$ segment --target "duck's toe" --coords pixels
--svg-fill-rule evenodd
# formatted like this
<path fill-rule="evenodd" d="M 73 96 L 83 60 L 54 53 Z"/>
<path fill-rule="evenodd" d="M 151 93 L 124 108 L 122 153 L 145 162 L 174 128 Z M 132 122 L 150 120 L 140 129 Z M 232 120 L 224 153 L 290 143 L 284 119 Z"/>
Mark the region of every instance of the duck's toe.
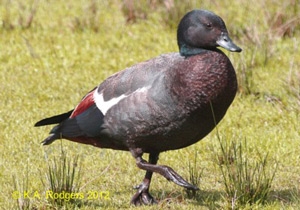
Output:
<path fill-rule="evenodd" d="M 146 205 L 150 205 L 157 204 L 157 201 L 153 198 L 149 192 L 148 187 L 142 184 L 136 187 L 137 191 L 135 195 L 133 196 L 131 200 L 131 204 L 136 205 L 134 206 Z"/>

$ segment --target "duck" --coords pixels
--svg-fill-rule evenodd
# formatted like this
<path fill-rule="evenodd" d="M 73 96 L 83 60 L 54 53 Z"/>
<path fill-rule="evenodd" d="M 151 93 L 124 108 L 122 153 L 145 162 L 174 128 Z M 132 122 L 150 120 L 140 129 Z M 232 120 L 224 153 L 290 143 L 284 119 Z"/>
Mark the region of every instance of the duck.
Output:
<path fill-rule="evenodd" d="M 198 188 L 187 181 L 169 166 L 157 164 L 160 153 L 167 151 L 182 149 L 198 142 L 211 132 L 223 118 L 234 99 L 237 91 L 237 80 L 235 70 L 230 60 L 220 48 L 233 52 L 239 52 L 243 51 L 231 39 L 225 24 L 221 17 L 210 11 L 201 9 L 195 9 L 186 13 L 179 22 L 177 30 L 177 41 L 179 52 L 166 53 L 124 69 L 114 74 L 87 93 L 73 110 L 38 121 L 35 126 L 43 126 L 56 124 L 51 130 L 48 137 L 42 141 L 42 145 L 48 145 L 59 139 L 64 139 L 105 149 L 110 149 L 130 152 L 136 162 L 138 168 L 147 171 L 140 185 L 136 187 L 136 192 L 129 202 L 134 205 L 148 205 L 158 203 L 149 190 L 153 173 L 157 173 L 176 184 L 189 190 L 198 190 Z M 148 161 L 142 158 L 144 153 L 149 154 Z"/>

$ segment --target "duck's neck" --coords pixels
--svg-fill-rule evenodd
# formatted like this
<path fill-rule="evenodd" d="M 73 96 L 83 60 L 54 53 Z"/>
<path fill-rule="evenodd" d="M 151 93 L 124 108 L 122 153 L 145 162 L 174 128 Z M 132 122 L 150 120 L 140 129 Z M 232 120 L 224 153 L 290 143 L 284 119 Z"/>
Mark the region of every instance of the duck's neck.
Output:
<path fill-rule="evenodd" d="M 186 57 L 187 57 L 203 53 L 207 51 L 206 49 L 198 48 L 191 47 L 184 44 L 180 46 L 180 55 Z"/>
<path fill-rule="evenodd" d="M 212 49 L 208 49 L 198 48 L 193 47 L 183 44 L 180 47 L 180 55 L 186 57 L 187 57 L 200 54 L 204 53 L 208 51 L 220 51 L 216 48 Z"/>

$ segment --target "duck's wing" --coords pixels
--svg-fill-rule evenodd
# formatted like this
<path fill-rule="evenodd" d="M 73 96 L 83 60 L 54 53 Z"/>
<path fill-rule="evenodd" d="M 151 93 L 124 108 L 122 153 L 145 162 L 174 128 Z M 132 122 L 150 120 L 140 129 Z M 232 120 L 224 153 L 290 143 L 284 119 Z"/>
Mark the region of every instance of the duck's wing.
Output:
<path fill-rule="evenodd" d="M 165 74 L 174 63 L 175 57 L 180 56 L 177 52 L 173 54 L 168 54 L 140 63 L 115 74 L 110 77 L 87 94 L 76 107 L 74 110 L 63 114 L 44 119 L 36 123 L 37 126 L 60 123 L 52 129 L 49 136 L 43 142 L 43 144 L 49 144 L 56 139 L 63 138 L 69 139 L 82 137 L 85 138 L 101 138 L 101 136 L 109 136 L 113 139 L 125 138 L 125 129 L 131 129 L 131 133 L 138 132 L 145 132 L 134 127 L 140 126 L 144 127 L 148 125 L 160 126 L 156 121 L 162 117 L 163 110 L 167 108 L 171 99 L 165 92 L 166 87 Z"/>

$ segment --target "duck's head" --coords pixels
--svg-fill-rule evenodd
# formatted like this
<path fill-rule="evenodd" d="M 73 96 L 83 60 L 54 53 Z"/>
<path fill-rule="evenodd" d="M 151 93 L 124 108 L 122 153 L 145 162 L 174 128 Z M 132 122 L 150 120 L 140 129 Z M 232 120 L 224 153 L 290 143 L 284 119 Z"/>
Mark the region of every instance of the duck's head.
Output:
<path fill-rule="evenodd" d="M 219 46 L 233 52 L 240 52 L 243 50 L 235 44 L 233 42 L 229 37 L 227 29 L 223 20 L 218 16 L 212 12 L 205 10 L 192 10 L 185 15 L 181 20 L 178 26 L 177 34 L 177 38 L 180 54 L 183 56 L 188 56 L 197 54 L 202 53 L 203 49 L 210 50 L 214 50 Z"/>

